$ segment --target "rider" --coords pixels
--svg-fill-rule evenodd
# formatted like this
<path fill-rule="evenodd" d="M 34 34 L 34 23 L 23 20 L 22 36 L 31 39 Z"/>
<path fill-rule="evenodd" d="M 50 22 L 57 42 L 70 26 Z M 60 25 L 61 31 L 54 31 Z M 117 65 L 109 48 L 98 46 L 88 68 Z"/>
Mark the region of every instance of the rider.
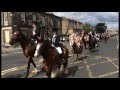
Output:
<path fill-rule="evenodd" d="M 92 49 L 92 37 L 93 39 L 92 31 L 90 31 L 89 34 L 89 46 L 90 52 Z"/>
<path fill-rule="evenodd" d="M 81 38 L 79 37 L 79 33 L 77 32 L 74 37 L 74 42 L 76 43 L 79 48 L 80 46 L 81 42 L 80 44 Z"/>
<path fill-rule="evenodd" d="M 33 23 L 33 27 L 34 27 L 33 32 L 34 32 L 32 38 L 36 39 L 37 40 L 37 44 L 36 49 L 34 56 L 37 57 L 39 57 L 39 54 L 38 54 L 40 46 L 40 43 L 42 39 L 41 38 L 40 31 L 42 24 L 43 23 L 39 20 L 34 22 Z M 34 31 L 35 30 L 35 33 Z"/>
<path fill-rule="evenodd" d="M 60 40 L 60 36 L 59 36 L 55 33 L 54 32 L 52 39 L 52 46 L 55 46 L 58 51 L 60 55 L 60 58 L 63 58 L 64 52 L 61 46 Z"/>

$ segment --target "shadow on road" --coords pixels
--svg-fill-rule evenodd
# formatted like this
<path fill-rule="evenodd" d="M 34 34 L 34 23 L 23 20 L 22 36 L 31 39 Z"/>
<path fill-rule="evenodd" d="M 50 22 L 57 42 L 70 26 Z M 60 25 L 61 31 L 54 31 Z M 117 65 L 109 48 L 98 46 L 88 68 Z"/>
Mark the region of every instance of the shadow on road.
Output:
<path fill-rule="evenodd" d="M 78 61 L 86 60 L 85 59 L 89 56 L 83 56 L 79 58 L 77 58 L 72 62 L 74 63 Z"/>
<path fill-rule="evenodd" d="M 61 77 L 59 78 L 64 78 L 71 75 L 71 76 L 75 76 L 77 69 L 78 71 L 78 66 L 76 66 L 68 68 L 69 73 L 70 74 L 66 75 L 62 73 Z"/>

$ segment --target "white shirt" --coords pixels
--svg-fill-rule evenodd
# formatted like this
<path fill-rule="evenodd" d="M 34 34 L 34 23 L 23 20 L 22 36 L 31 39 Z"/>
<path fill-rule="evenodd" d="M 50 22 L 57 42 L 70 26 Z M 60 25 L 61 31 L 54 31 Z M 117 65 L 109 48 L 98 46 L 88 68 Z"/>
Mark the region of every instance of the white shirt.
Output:
<path fill-rule="evenodd" d="M 36 26 L 37 25 L 33 24 L 33 35 L 35 35 Z"/>
<path fill-rule="evenodd" d="M 55 39 L 56 35 L 53 35 L 52 39 L 52 43 L 53 41 L 55 44 Z"/>

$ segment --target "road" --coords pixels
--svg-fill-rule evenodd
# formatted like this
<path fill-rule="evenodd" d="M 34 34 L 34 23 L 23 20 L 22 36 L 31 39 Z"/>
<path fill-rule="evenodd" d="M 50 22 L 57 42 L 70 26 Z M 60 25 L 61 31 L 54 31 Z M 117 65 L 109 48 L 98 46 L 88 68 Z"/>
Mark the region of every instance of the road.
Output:
<path fill-rule="evenodd" d="M 77 58 L 77 57 L 72 55 L 69 59 L 68 66 L 69 74 L 65 76 L 62 75 L 61 78 L 119 78 L 119 62 L 117 46 L 118 42 L 117 41 L 117 36 L 113 36 L 115 37 L 110 38 L 107 43 L 100 43 L 100 47 L 96 47 L 96 51 L 92 53 L 88 50 L 86 50 L 84 49 L 82 54 Z M 24 78 L 26 73 L 27 59 L 23 54 L 22 52 L 11 52 L 7 54 L 2 54 L 1 69 L 2 70 L 1 73 L 2 78 Z M 45 73 L 39 70 L 42 66 L 42 57 L 35 59 L 34 60 L 37 65 L 37 69 L 40 71 L 38 73 L 30 77 L 33 78 L 43 78 L 45 75 Z M 31 67 L 30 72 L 35 68 L 31 65 Z M 66 45 L 69 49 L 68 43 L 66 43 Z M 74 60 L 73 58 L 74 56 Z"/>

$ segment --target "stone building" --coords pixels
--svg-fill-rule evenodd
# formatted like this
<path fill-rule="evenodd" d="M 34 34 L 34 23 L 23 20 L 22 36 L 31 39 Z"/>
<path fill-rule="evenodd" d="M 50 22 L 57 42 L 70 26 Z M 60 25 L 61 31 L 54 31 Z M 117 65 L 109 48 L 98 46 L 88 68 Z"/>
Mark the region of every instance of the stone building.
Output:
<path fill-rule="evenodd" d="M 55 32 L 60 35 L 63 34 L 69 33 L 70 34 L 74 32 L 78 32 L 82 30 L 82 25 L 83 25 L 82 23 L 72 19 L 67 19 L 69 18 L 55 16 L 54 14 L 49 12 L 50 13 L 42 12 L 1 12 L 1 38 L 2 44 L 9 44 L 9 42 L 11 35 L 14 31 L 14 30 L 13 26 L 16 25 L 20 26 L 20 29 L 29 39 L 32 34 L 32 29 L 33 31 L 32 24 L 31 22 L 35 21 L 40 20 L 42 21 L 42 25 L 40 31 L 41 29 L 41 35 L 44 37 L 48 36 L 52 36 L 53 32 Z"/>
<path fill-rule="evenodd" d="M 45 37 L 48 35 L 49 36 L 51 36 L 52 32 L 54 32 L 54 31 L 58 33 L 58 34 L 62 34 L 62 18 L 59 17 L 54 15 L 55 14 L 50 13 L 40 12 L 1 12 L 1 38 L 2 44 L 8 44 L 10 39 L 11 35 L 14 31 L 13 25 L 17 25 L 20 26 L 21 31 L 22 31 L 29 39 L 32 34 L 32 24 L 31 22 L 35 21 L 40 20 L 42 21 L 41 34 L 42 35 Z"/>
<path fill-rule="evenodd" d="M 81 32 L 79 31 L 83 30 L 83 24 L 80 22 L 76 20 L 65 18 L 67 17 L 63 17 L 62 20 L 62 33 L 64 34 L 69 33 L 70 34 L 74 32 Z"/>

